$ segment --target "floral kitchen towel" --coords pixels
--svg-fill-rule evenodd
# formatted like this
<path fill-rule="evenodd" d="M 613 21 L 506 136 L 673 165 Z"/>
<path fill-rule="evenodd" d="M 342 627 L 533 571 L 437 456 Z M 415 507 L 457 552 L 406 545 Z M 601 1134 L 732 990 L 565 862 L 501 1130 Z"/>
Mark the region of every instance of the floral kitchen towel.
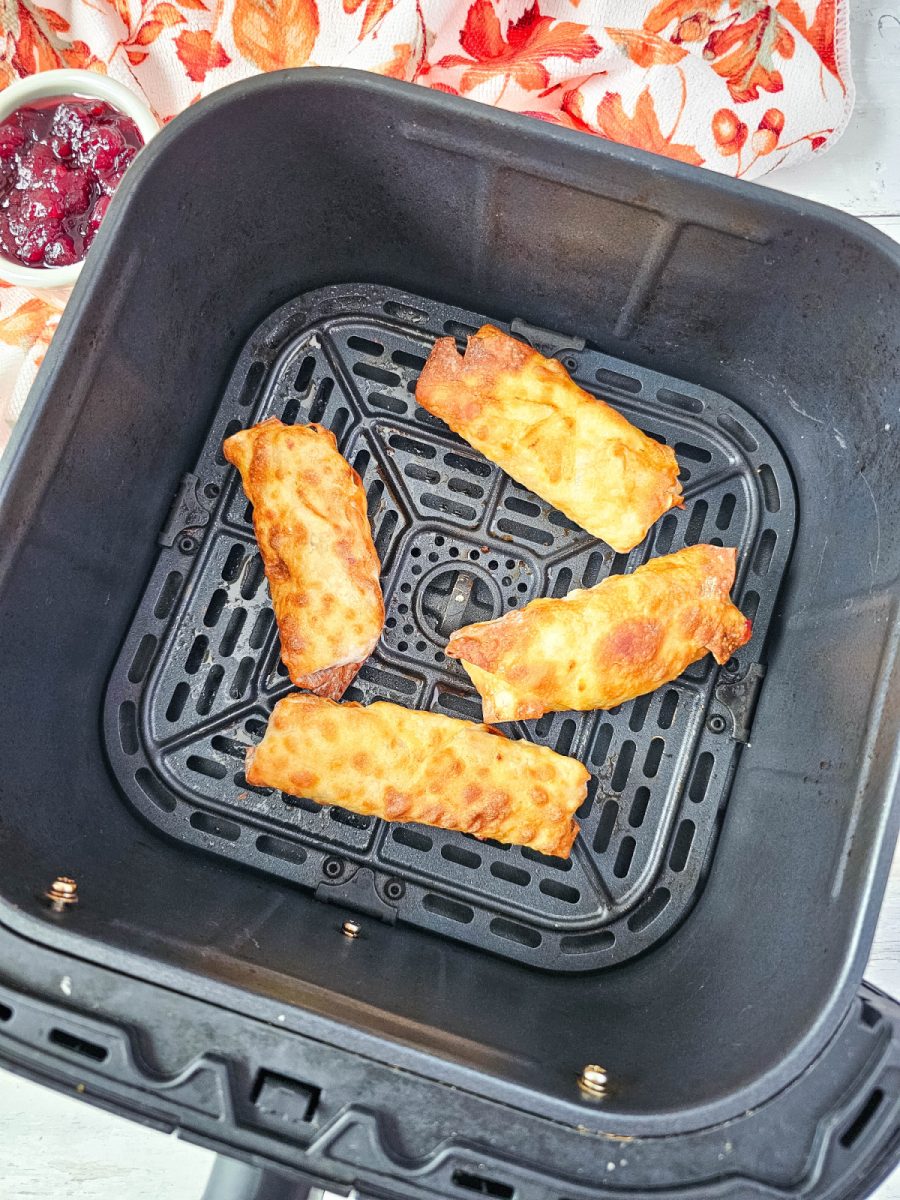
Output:
<path fill-rule="evenodd" d="M 842 131 L 852 108 L 848 37 L 849 0 L 467 0 L 43 0 L 0 0 L 3 40 L 0 56 L 0 87 L 23 75 L 67 65 L 107 73 L 143 94 L 162 121 L 221 86 L 257 72 L 306 65 L 339 65 L 367 70 L 531 115 L 540 119 L 748 179 L 823 151 Z M 0 291 L 0 451 L 21 408 L 65 302 L 7 287 Z"/>

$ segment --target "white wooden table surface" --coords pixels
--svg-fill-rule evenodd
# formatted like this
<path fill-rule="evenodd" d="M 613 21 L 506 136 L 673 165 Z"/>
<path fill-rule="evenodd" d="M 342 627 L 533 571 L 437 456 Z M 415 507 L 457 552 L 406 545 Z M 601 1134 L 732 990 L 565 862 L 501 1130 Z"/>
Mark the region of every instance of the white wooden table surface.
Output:
<path fill-rule="evenodd" d="M 42 1200 L 55 1195 L 80 1200 L 197 1200 L 202 1194 L 213 1156 L 206 1152 L 0 1072 L 0 1200 Z M 841 142 L 821 160 L 768 177 L 772 186 L 842 208 L 863 218 L 900 241 L 900 0 L 874 4 L 852 0 L 852 53 L 858 97 L 853 119 Z M 892 995 L 900 997 L 900 854 L 895 861 L 866 977 Z M 877 1200 L 900 1200 L 900 1170 L 876 1192 Z"/>

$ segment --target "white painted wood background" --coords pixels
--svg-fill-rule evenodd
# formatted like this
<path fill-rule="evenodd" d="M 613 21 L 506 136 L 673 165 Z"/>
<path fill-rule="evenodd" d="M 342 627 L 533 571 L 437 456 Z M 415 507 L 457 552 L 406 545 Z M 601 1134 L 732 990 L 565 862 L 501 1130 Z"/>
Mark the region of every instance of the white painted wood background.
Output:
<path fill-rule="evenodd" d="M 213 1156 L 206 1152 L 0 1072 L 0 1200 L 45 1200 L 53 1195 L 73 1200 L 197 1200 L 202 1194 Z M 839 207 L 864 218 L 900 241 L 900 0 L 874 4 L 852 0 L 852 54 L 858 98 L 854 116 L 842 140 L 822 159 L 769 177 L 769 185 Z M 889 993 L 900 997 L 900 854 L 894 867 L 866 977 Z M 900 1200 L 900 1170 L 876 1192 L 877 1200 Z"/>

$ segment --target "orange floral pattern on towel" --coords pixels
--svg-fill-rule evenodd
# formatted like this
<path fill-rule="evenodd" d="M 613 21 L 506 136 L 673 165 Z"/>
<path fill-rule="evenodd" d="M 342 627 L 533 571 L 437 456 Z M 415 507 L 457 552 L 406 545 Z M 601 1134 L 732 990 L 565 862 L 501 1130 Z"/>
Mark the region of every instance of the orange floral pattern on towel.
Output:
<path fill-rule="evenodd" d="M 309 65 L 337 65 L 367 70 L 530 115 L 546 121 L 747 179 L 824 150 L 842 130 L 852 107 L 847 27 L 849 0 L 477 0 L 44 0 L 0 0 L 0 89 L 22 75 L 68 65 L 105 73 L 143 94 L 163 122 L 217 88 L 257 72 Z M 0 451 L 21 408 L 62 310 L 64 297 L 32 297 L 19 288 L 0 288 Z"/>

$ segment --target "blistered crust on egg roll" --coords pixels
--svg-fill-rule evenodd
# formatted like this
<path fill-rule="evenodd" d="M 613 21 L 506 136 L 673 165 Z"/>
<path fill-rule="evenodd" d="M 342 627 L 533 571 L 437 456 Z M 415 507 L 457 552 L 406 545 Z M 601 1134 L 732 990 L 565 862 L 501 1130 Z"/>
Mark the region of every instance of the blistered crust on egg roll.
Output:
<path fill-rule="evenodd" d="M 736 550 L 699 544 L 649 562 L 631 574 L 611 576 L 589 589 L 575 590 L 564 597 L 539 599 L 494 621 L 465 626 L 452 635 L 445 653 L 461 661 L 482 698 L 484 720 L 489 722 L 537 718 L 549 711 L 609 709 L 675 679 L 691 664 L 710 651 L 721 664 L 750 639 L 752 624 L 729 599 L 736 568 Z"/>
<path fill-rule="evenodd" d="M 253 505 L 253 521 L 281 639 L 281 654 L 293 684 L 333 699 L 339 699 L 376 644 L 384 623 L 384 607 L 379 578 L 380 564 L 369 526 L 365 493 L 358 475 L 339 453 L 334 435 L 320 425 L 288 426 L 275 417 L 226 439 L 223 449 L 226 459 L 239 469 L 246 494 Z"/>
<path fill-rule="evenodd" d="M 621 554 L 641 543 L 651 525 L 672 507 L 683 505 L 675 451 L 647 436 L 611 406 L 585 392 L 570 377 L 560 362 L 550 359 L 493 326 L 486 325 L 470 338 L 464 355 L 460 354 L 452 337 L 437 340 L 416 384 L 416 400 L 512 477 Z"/>
<path fill-rule="evenodd" d="M 353 703 L 335 704 L 308 694 L 292 693 L 276 704 L 261 743 L 247 753 L 246 778 L 254 786 L 272 787 L 323 804 L 335 804 L 363 815 L 423 824 L 530 847 L 545 854 L 567 858 L 578 831 L 573 815 L 585 798 L 589 773 L 580 762 L 533 743 L 511 740 L 485 725 L 377 701 L 366 707 Z"/>

